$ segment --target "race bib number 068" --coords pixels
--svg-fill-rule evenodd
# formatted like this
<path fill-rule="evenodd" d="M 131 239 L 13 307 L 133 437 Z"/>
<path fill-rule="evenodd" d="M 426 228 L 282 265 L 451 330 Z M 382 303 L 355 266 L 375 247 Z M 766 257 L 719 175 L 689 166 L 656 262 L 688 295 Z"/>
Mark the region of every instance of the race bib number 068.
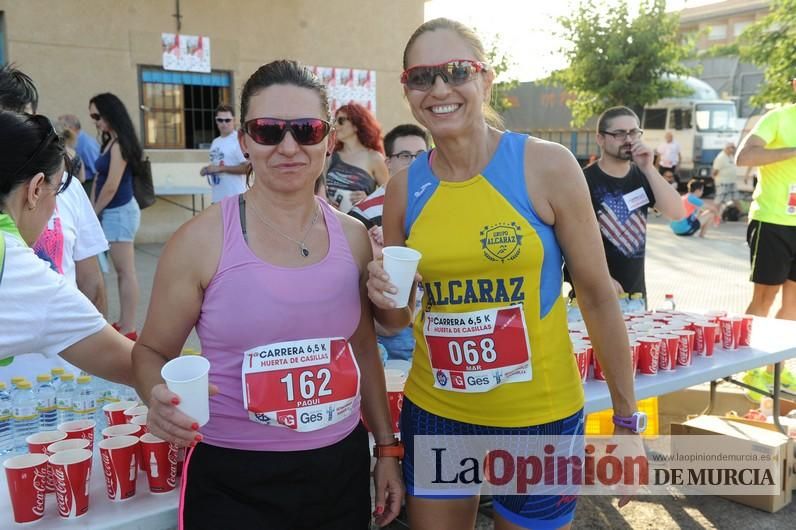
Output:
<path fill-rule="evenodd" d="M 343 338 L 329 339 L 315 339 L 276 343 L 254 348 L 245 352 L 242 369 L 244 405 L 252 422 L 289 428 L 301 432 L 315 431 L 341 421 L 352 413 L 355 399 L 359 392 L 359 370 L 349 343 Z"/>
<path fill-rule="evenodd" d="M 504 384 L 531 380 L 532 376 L 530 348 L 523 310 L 520 305 L 502 308 L 462 313 L 425 313 L 424 332 L 434 379 L 434 387 L 455 392 L 485 392 Z"/>

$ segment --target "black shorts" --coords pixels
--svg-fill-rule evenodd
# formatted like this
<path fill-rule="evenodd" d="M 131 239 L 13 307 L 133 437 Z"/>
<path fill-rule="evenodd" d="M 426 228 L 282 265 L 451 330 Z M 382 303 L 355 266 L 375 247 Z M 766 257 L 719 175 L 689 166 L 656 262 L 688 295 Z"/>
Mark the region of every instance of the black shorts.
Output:
<path fill-rule="evenodd" d="M 701 227 L 701 223 L 697 217 L 693 216 L 689 216 L 688 219 L 689 227 L 687 231 L 683 233 L 679 233 L 675 232 L 676 235 L 681 236 L 690 236 L 697 232 Z"/>
<path fill-rule="evenodd" d="M 780 225 L 753 220 L 748 224 L 747 235 L 747 242 L 750 248 L 751 272 L 750 280 L 755 283 L 767 285 L 781 285 L 787 280 L 796 281 L 796 226 Z"/>
<path fill-rule="evenodd" d="M 367 433 L 360 423 L 346 438 L 331 446 L 307 451 L 275 452 L 248 451 L 223 448 L 201 443 L 191 453 L 184 470 L 185 491 L 181 508 L 182 526 L 186 530 L 217 529 L 322 530 L 368 530 L 370 523 L 370 461 Z"/>

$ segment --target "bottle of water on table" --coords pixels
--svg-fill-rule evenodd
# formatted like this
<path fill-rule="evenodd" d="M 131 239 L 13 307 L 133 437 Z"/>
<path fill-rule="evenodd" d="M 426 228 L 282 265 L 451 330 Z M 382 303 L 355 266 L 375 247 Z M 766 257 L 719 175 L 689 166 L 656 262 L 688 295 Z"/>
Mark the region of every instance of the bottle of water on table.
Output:
<path fill-rule="evenodd" d="M 74 375 L 70 373 L 65 373 L 60 376 L 61 383 L 56 391 L 56 403 L 59 423 L 70 421 L 74 419 L 73 415 L 73 402 L 76 392 L 76 386 L 74 382 Z"/>
<path fill-rule="evenodd" d="M 26 437 L 39 432 L 40 418 L 37 406 L 37 399 L 33 391 L 31 383 L 27 381 L 18 382 L 18 389 L 13 399 L 12 406 L 12 419 L 14 428 L 15 442 L 16 451 L 25 452 L 27 449 Z"/>
<path fill-rule="evenodd" d="M 51 382 L 51 376 L 48 374 L 42 374 L 37 376 L 37 385 L 34 391 L 37 401 L 37 407 L 40 418 L 40 426 L 41 430 L 55 430 L 58 424 L 56 395 L 56 391 Z"/>
<path fill-rule="evenodd" d="M 12 404 L 10 395 L 6 389 L 5 383 L 0 381 L 0 456 L 14 451 L 14 433 L 12 421 Z"/>

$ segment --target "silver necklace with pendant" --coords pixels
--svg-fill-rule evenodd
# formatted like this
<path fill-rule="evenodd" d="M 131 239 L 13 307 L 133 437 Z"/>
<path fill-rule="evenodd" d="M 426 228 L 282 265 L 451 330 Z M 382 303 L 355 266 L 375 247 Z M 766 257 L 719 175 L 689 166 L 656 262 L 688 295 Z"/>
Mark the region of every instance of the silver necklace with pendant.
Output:
<path fill-rule="evenodd" d="M 311 230 L 316 223 L 319 215 L 320 208 L 316 206 L 314 215 L 309 226 L 304 233 L 302 239 L 298 240 L 286 234 L 268 221 L 260 214 L 256 206 L 252 202 L 252 209 L 259 220 L 268 227 L 282 237 L 298 245 L 299 249 L 299 254 L 304 258 L 310 257 L 310 251 L 306 245 L 305 242 Z"/>

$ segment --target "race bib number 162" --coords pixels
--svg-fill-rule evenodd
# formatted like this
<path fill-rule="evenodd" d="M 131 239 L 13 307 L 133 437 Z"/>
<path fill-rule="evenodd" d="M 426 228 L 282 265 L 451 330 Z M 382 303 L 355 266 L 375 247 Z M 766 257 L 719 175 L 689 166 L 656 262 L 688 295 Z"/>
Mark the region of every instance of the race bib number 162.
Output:
<path fill-rule="evenodd" d="M 261 424 L 283 427 L 302 432 L 314 431 L 334 424 L 351 415 L 354 410 L 353 403 L 359 392 L 360 373 L 350 345 L 344 338 L 302 340 L 271 344 L 254 348 L 245 352 L 242 368 L 243 400 L 250 420 Z"/>

